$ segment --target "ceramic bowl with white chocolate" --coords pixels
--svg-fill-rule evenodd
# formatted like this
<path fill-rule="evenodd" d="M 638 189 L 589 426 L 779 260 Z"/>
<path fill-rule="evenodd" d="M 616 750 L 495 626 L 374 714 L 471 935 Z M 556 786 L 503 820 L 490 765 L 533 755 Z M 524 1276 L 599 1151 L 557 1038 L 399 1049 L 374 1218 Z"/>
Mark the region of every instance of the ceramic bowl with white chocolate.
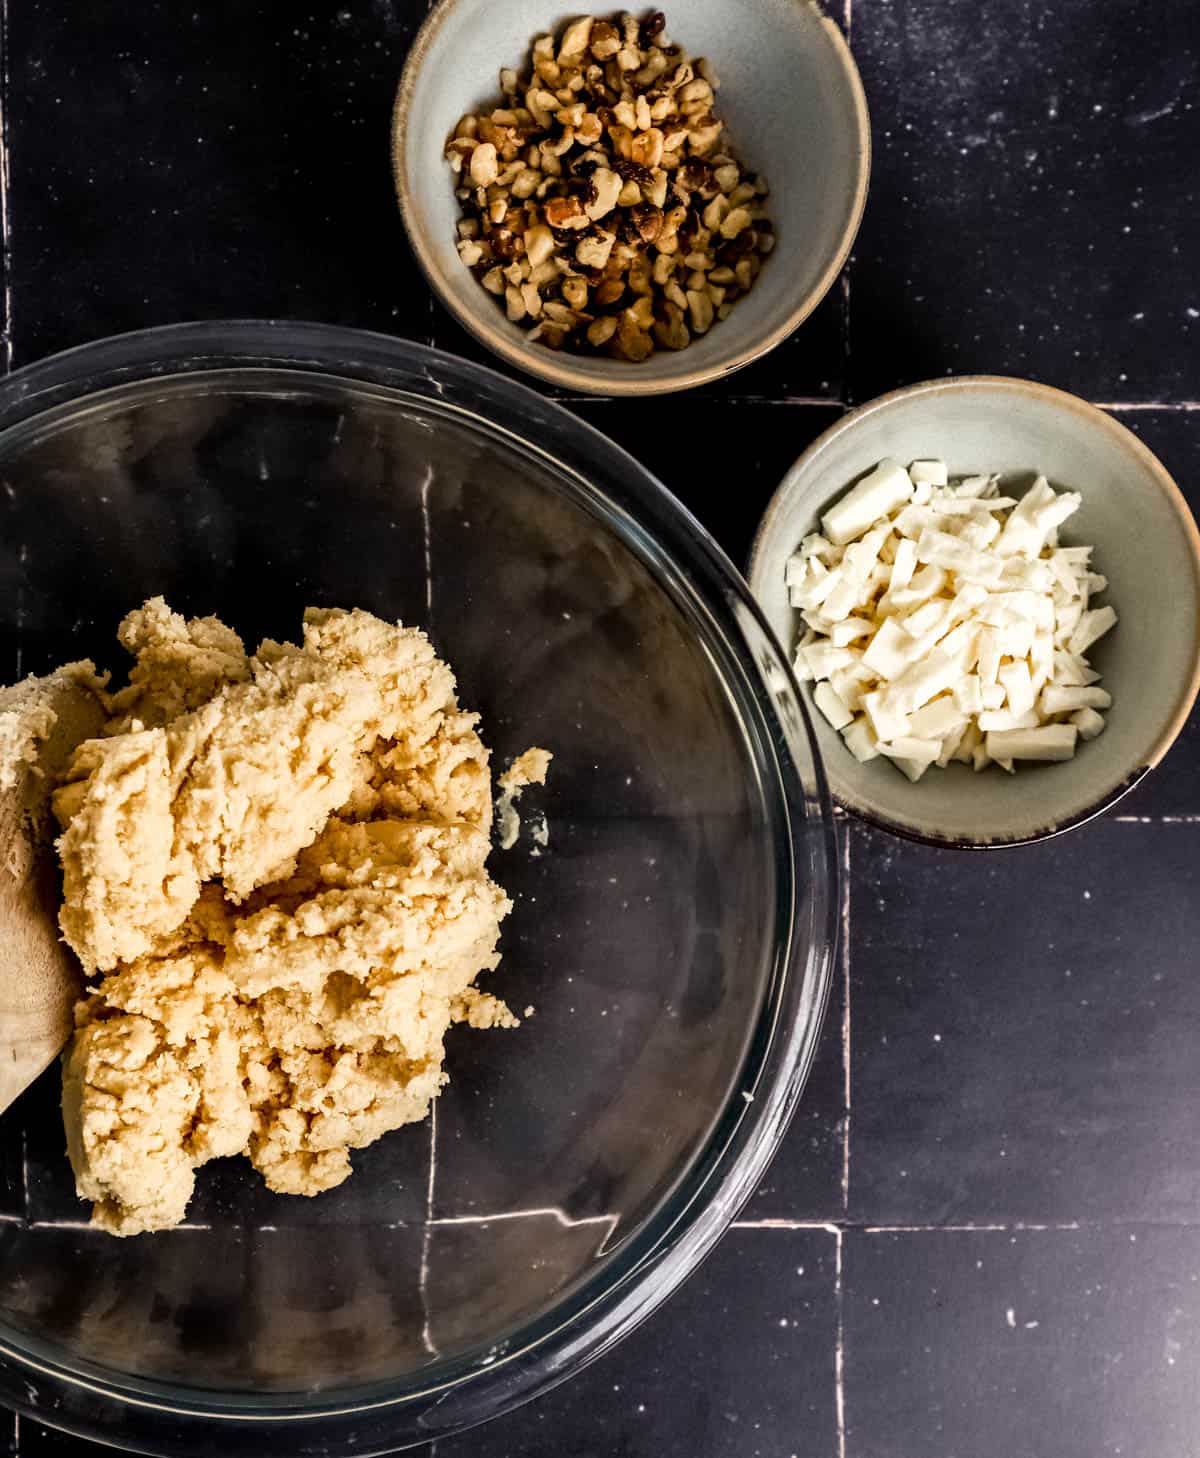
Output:
<path fill-rule="evenodd" d="M 997 377 L 966 377 L 918 384 L 855 409 L 802 454 L 774 494 L 752 549 L 749 579 L 804 683 L 833 794 L 848 810 L 897 833 L 938 844 L 987 847 L 1033 842 L 1077 826 L 1113 805 L 1161 760 L 1182 727 L 1200 686 L 1200 534 L 1178 487 L 1144 443 L 1105 413 L 1066 393 L 1033 382 Z"/>

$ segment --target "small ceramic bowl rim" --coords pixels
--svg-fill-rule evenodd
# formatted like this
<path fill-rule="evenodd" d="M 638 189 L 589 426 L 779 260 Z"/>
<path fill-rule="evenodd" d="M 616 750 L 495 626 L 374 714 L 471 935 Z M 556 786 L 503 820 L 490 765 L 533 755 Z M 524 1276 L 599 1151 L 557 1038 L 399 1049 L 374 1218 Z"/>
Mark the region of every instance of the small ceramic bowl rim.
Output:
<path fill-rule="evenodd" d="M 1015 376 L 976 374 L 926 380 L 888 392 L 849 411 L 811 443 L 789 467 L 772 496 L 755 533 L 747 562 L 747 579 L 756 595 L 762 546 L 793 492 L 794 481 L 837 439 L 867 417 L 902 400 L 939 394 L 968 393 L 982 387 L 1038 397 L 1080 415 L 1093 427 L 1103 430 L 1140 460 L 1176 512 L 1200 576 L 1200 530 L 1180 488 L 1154 453 L 1129 429 L 1098 406 L 1059 388 Z M 893 820 L 867 806 L 851 800 L 840 790 L 836 767 L 827 772 L 831 794 L 837 805 L 865 822 L 907 840 L 934 847 L 973 850 L 1006 849 L 1048 841 L 1105 814 L 1160 763 L 1184 727 L 1200 690 L 1200 601 L 1198 597 L 1192 675 L 1179 694 L 1173 712 L 1161 728 L 1145 765 L 1139 766 L 1084 809 L 1033 834 L 1010 837 L 978 837 L 939 836 Z"/>
<path fill-rule="evenodd" d="M 848 259 L 863 216 L 871 172 L 871 132 L 865 91 L 850 48 L 835 22 L 820 12 L 814 0 L 803 0 L 818 14 L 851 95 L 862 162 L 846 225 L 834 256 L 802 302 L 752 344 L 710 364 L 668 380 L 657 379 L 632 365 L 628 379 L 614 372 L 601 380 L 576 369 L 566 355 L 514 342 L 479 309 L 463 309 L 450 286 L 446 275 L 416 221 L 405 176 L 409 110 L 419 71 L 441 26 L 463 0 L 437 0 L 421 27 L 410 50 L 399 83 L 392 115 L 392 166 L 399 207 L 409 242 L 427 281 L 458 321 L 480 342 L 509 363 L 562 388 L 583 393 L 619 397 L 641 397 L 678 392 L 724 377 L 760 359 L 784 341 L 807 319 L 828 292 Z M 480 289 L 479 303 L 495 307 Z"/>

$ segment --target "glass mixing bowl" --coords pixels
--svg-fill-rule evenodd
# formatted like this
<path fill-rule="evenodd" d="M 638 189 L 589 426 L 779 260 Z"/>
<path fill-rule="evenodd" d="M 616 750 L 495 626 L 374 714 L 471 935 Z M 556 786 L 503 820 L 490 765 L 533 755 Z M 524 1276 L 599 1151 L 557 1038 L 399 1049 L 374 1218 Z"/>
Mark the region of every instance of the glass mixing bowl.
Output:
<path fill-rule="evenodd" d="M 479 711 L 497 765 L 534 743 L 556 754 L 548 787 L 535 793 L 550 826 L 544 851 L 528 832 L 491 867 L 517 904 L 503 931 L 504 962 L 488 983 L 517 1009 L 537 1008 L 516 1032 L 453 1032 L 437 1118 L 396 1132 L 354 1156 L 354 1177 L 315 1200 L 271 1196 L 242 1159 L 206 1165 L 184 1227 L 121 1241 L 89 1228 L 66 1164 L 54 1069 L 0 1120 L 0 1398 L 40 1421 L 150 1453 L 365 1454 L 406 1446 L 478 1422 L 560 1380 L 615 1342 L 668 1295 L 706 1253 L 761 1177 L 802 1091 L 822 1019 L 833 953 L 836 868 L 831 816 L 814 743 L 780 650 L 737 573 L 697 522 L 634 460 L 564 410 L 489 372 L 414 344 L 319 326 L 229 323 L 182 326 L 103 341 L 23 370 L 0 385 L 0 659 L 9 678 L 85 655 L 120 669 L 113 629 L 126 610 L 158 592 L 187 614 L 217 613 L 249 639 L 296 636 L 305 604 L 358 606 L 426 628 L 457 674 L 462 703 Z"/>

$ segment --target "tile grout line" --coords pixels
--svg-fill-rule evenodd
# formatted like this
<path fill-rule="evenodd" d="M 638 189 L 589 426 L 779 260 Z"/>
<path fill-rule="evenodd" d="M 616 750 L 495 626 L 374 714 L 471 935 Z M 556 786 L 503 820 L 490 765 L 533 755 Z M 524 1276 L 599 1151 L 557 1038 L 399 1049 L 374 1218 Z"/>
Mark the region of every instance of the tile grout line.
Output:
<path fill-rule="evenodd" d="M 841 1033 L 843 1065 L 843 1111 L 841 1179 L 842 1211 L 844 1219 L 848 1217 L 850 1178 L 850 1135 L 852 1100 L 851 1059 L 850 955 L 849 948 L 850 916 L 851 825 L 847 821 L 843 826 L 842 872 L 843 882 L 840 922 L 841 945 L 840 968 L 843 986 L 843 1012 Z"/>
<path fill-rule="evenodd" d="M 1110 402 L 1092 401 L 1096 408 L 1111 412 L 1165 411 L 1200 412 L 1200 401 L 1156 401 Z"/>
<path fill-rule="evenodd" d="M 28 1151 L 28 1138 L 26 1129 L 23 1125 L 21 1132 L 21 1171 L 23 1206 L 23 1222 L 29 1225 L 31 1218 L 31 1196 L 29 1174 Z"/>
<path fill-rule="evenodd" d="M 843 1230 L 835 1228 L 835 1289 L 836 1323 L 834 1362 L 835 1388 L 835 1412 L 838 1458 L 846 1458 L 845 1385 L 845 1330 L 843 1276 Z"/>
<path fill-rule="evenodd" d="M 1113 823 L 1128 824 L 1158 824 L 1185 825 L 1200 824 L 1200 814 L 1186 814 L 1182 815 L 1139 816 L 1131 815 L 1121 815 L 1112 817 Z"/>
<path fill-rule="evenodd" d="M 423 1316 L 421 1335 L 422 1345 L 428 1353 L 435 1356 L 440 1355 L 432 1338 L 428 1292 L 429 1258 L 432 1241 L 436 1164 L 437 1120 L 437 1098 L 432 1101 L 430 1113 L 430 1157 L 426 1197 L 426 1212 L 422 1236 L 418 1283 Z"/>
<path fill-rule="evenodd" d="M 13 356 L 13 335 L 11 269 L 10 185 L 8 118 L 9 86 L 9 17 L 7 0 L 0 0 L 0 255 L 4 272 L 3 299 L 3 368 L 5 373 L 11 373 Z"/>
<path fill-rule="evenodd" d="M 435 480 L 435 468 L 432 462 L 427 467 L 421 487 L 420 498 L 422 521 L 424 556 L 426 621 L 426 630 L 432 639 L 434 618 L 433 553 L 432 520 L 430 510 L 430 493 Z"/>

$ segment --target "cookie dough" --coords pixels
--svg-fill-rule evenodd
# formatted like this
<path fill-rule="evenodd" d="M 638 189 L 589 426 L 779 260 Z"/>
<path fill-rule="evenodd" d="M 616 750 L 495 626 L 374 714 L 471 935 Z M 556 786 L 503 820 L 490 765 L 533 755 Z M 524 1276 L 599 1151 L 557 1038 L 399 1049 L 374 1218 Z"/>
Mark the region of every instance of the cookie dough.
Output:
<path fill-rule="evenodd" d="M 60 928 L 98 984 L 78 1006 L 64 1073 L 64 1118 L 79 1195 L 94 1202 L 93 1222 L 119 1236 L 165 1228 L 184 1218 L 198 1166 L 215 1157 L 245 1153 L 274 1191 L 315 1196 L 350 1174 L 350 1151 L 425 1115 L 444 1082 L 444 1036 L 455 1021 L 485 1028 L 518 1023 L 504 1003 L 475 987 L 477 975 L 497 967 L 499 927 L 511 904 L 486 870 L 492 811 L 487 751 L 476 732 L 478 716 L 458 709 L 453 675 L 421 631 L 390 625 L 363 611 L 308 609 L 300 646 L 267 640 L 249 657 L 237 635 L 214 618 L 185 620 L 156 598 L 125 619 L 118 636 L 137 659 L 128 687 L 111 696 L 105 733 L 80 745 L 55 800 L 64 886 Z"/>
<path fill-rule="evenodd" d="M 516 844 L 520 829 L 520 817 L 514 804 L 529 785 L 544 785 L 553 756 L 549 751 L 539 747 L 532 747 L 516 758 L 505 772 L 500 775 L 497 782 L 501 793 L 497 802 L 498 842 L 501 849 L 508 850 Z M 535 828 L 535 837 L 539 845 L 545 845 L 547 837 L 545 823 L 543 818 Z"/>

